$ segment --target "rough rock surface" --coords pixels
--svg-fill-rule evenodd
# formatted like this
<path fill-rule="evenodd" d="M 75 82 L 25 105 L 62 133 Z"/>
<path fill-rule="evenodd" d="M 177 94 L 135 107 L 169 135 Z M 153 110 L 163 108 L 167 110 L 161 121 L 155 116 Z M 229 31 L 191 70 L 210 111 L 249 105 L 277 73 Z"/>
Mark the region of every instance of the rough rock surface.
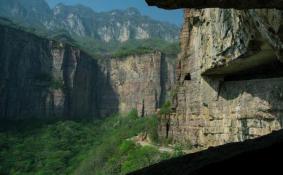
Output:
<path fill-rule="evenodd" d="M 172 58 L 167 57 L 158 51 L 154 53 L 147 54 L 141 55 L 135 55 L 117 59 L 118 58 L 109 59 L 105 60 L 101 65 L 104 65 L 105 68 L 103 72 L 110 79 L 111 85 L 115 92 L 118 96 L 119 102 L 119 111 L 123 113 L 131 110 L 132 109 L 137 109 L 140 115 L 143 116 L 149 115 L 155 113 L 157 108 L 159 108 L 165 101 L 169 97 L 171 88 L 175 81 L 174 65 L 170 63 L 170 58 L 172 62 Z M 107 101 L 111 101 L 112 96 L 106 96 L 105 99 Z"/>
<path fill-rule="evenodd" d="M 169 90 L 174 81 L 175 76 L 173 64 L 169 64 L 166 57 L 159 52 L 137 56 L 131 56 L 121 59 L 116 58 L 114 59 L 96 60 L 79 49 L 66 44 L 41 38 L 29 33 L 1 25 L 0 27 L 0 118 L 4 119 L 47 118 L 70 117 L 100 117 L 119 112 L 126 112 L 133 108 L 137 107 L 141 114 L 152 114 L 159 107 L 166 97 L 166 90 Z"/>
<path fill-rule="evenodd" d="M 173 109 L 175 110 L 172 114 L 165 116 L 161 116 L 160 136 L 176 142 L 200 148 L 205 148 L 232 142 L 242 141 L 260 136 L 282 128 L 283 120 L 283 73 L 282 54 L 282 19 L 282 12 L 277 10 L 244 10 L 246 11 L 227 9 L 187 9 L 185 12 L 185 22 L 181 35 L 181 46 L 182 52 L 177 63 L 177 86 L 173 100 L 174 104 Z"/>
<path fill-rule="evenodd" d="M 281 0 L 270 0 L 266 1 L 262 0 L 208 0 L 204 1 L 198 0 L 146 0 L 147 3 L 152 6 L 154 5 L 159 7 L 162 8 L 170 9 L 183 8 L 226 8 L 245 9 L 268 8 L 272 8 L 283 9 L 283 1 Z"/>

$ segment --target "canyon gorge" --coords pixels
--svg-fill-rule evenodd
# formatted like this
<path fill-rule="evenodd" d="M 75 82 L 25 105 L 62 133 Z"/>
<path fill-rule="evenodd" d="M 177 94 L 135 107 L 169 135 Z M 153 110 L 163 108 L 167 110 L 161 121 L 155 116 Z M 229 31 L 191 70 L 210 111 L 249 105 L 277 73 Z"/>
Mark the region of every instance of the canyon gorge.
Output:
<path fill-rule="evenodd" d="M 133 7 L 123 11 L 115 10 L 108 13 L 97 13 L 85 7 L 79 6 L 67 6 L 60 4 L 50 9 L 45 1 L 33 1 L 35 10 L 26 13 L 27 8 L 17 0 L 7 3 L 0 0 L 3 9 L 9 8 L 0 19 L 0 121 L 53 120 L 97 119 L 102 121 L 116 114 L 126 115 L 135 108 L 137 113 L 130 119 L 138 126 L 137 121 L 150 118 L 158 120 L 153 124 L 156 141 L 150 138 L 149 126 L 143 127 L 143 132 L 133 134 L 130 129 L 135 128 L 130 121 L 128 128 L 131 138 L 124 138 L 117 125 L 121 125 L 123 119 L 114 119 L 115 122 L 105 125 L 122 135 L 123 141 L 141 137 L 142 144 L 151 145 L 159 151 L 173 153 L 177 146 L 195 153 L 182 157 L 162 162 L 132 173 L 137 175 L 164 174 L 201 174 L 218 171 L 213 166 L 231 165 L 229 160 L 244 164 L 250 161 L 265 161 L 254 156 L 258 154 L 268 155 L 265 151 L 272 151 L 271 146 L 278 152 L 278 156 L 282 154 L 278 148 L 282 146 L 283 106 L 283 0 L 262 1 L 258 0 L 244 1 L 216 0 L 198 1 L 146 0 L 148 5 L 168 9 L 184 8 L 184 22 L 179 36 L 180 48 L 174 47 L 174 54 L 166 53 L 170 48 L 157 49 L 153 47 L 147 48 L 143 43 L 133 50 L 124 48 L 138 42 L 144 43 L 148 39 L 159 38 L 164 45 L 176 41 L 178 28 L 173 25 L 152 20 L 142 15 Z M 24 21 L 21 26 L 6 25 L 11 20 Z M 120 151 L 131 146 L 117 141 Z M 44 28 L 44 35 L 40 35 L 36 32 Z M 64 28 L 64 33 L 52 35 Z M 154 46 L 159 40 L 154 40 L 149 43 Z M 105 46 L 97 46 L 93 43 L 101 43 Z M 169 104 L 169 109 L 165 109 L 164 105 Z M 26 30 L 29 25 L 34 29 Z M 113 53 L 116 48 L 119 54 Z M 111 152 L 111 148 L 103 152 Z M 105 45 L 112 49 L 107 50 Z M 12 19 L 6 19 L 7 15 Z"/>
<path fill-rule="evenodd" d="M 140 116 L 155 114 L 165 101 L 172 101 L 172 114 L 160 115 L 159 134 L 160 139 L 167 139 L 174 144 L 179 143 L 200 149 L 232 142 L 238 142 L 264 135 L 282 128 L 282 102 L 283 95 L 282 82 L 282 34 L 283 28 L 282 11 L 271 9 L 246 10 L 224 9 L 185 9 L 184 24 L 180 36 L 181 52 L 175 65 L 173 56 L 166 55 L 158 51 L 150 53 L 129 55 L 119 58 L 108 56 L 101 58 L 96 58 L 72 45 L 50 39 L 45 39 L 30 33 L 11 28 L 5 25 L 1 25 L 1 86 L 0 93 L 2 98 L 0 104 L 1 118 L 6 119 L 29 118 L 71 118 L 75 117 L 86 118 L 104 117 L 116 113 L 126 113 L 133 109 L 137 109 Z M 151 4 L 164 5 L 157 2 L 148 2 Z"/>
<path fill-rule="evenodd" d="M 74 117 L 85 118 L 105 117 L 119 112 L 126 113 L 133 109 L 137 109 L 140 115 L 144 116 L 153 114 L 164 102 L 168 98 L 170 90 L 174 83 L 174 58 L 170 58 L 158 51 L 151 53 L 140 55 L 132 55 L 121 58 L 112 58 L 96 59 L 77 48 L 68 44 L 52 40 L 41 38 L 32 34 L 1 25 L 1 65 L 1 88 L 0 92 L 1 96 L 0 108 L 2 119 L 35 118 L 49 119 L 52 118 L 72 118 Z"/>

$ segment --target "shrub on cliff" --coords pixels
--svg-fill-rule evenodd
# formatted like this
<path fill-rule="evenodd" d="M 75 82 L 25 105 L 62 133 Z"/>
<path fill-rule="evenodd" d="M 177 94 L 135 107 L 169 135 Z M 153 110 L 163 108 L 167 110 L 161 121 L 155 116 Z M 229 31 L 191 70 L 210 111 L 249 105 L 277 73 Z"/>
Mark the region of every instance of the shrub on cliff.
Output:
<path fill-rule="evenodd" d="M 62 90 L 64 86 L 64 84 L 63 80 L 53 78 L 50 83 L 50 87 L 56 90 L 62 89 L 60 90 Z"/>
<path fill-rule="evenodd" d="M 173 55 L 174 59 L 176 56 L 180 51 L 180 49 L 178 43 L 170 43 L 163 40 L 157 39 L 148 39 L 144 40 L 130 40 L 115 47 L 114 46 L 112 51 L 109 50 L 112 54 L 113 57 L 122 58 L 120 57 L 125 57 L 131 55 L 139 55 L 144 54 L 151 53 L 155 51 L 160 51 L 165 54 L 168 55 Z"/>
<path fill-rule="evenodd" d="M 164 115 L 169 114 L 172 112 L 171 107 L 171 103 L 172 102 L 168 101 L 164 103 L 160 110 L 160 114 Z"/>
<path fill-rule="evenodd" d="M 159 140 L 158 135 L 158 123 L 159 123 L 158 119 L 156 115 L 152 115 L 154 116 L 150 116 L 148 119 L 147 130 L 148 135 L 150 139 L 153 143 L 158 143 Z"/>
<path fill-rule="evenodd" d="M 174 148 L 174 157 L 178 157 L 184 155 L 183 149 L 184 147 L 180 144 L 175 144 L 173 150 Z"/>
<path fill-rule="evenodd" d="M 129 113 L 128 111 L 127 117 L 131 118 L 135 119 L 133 118 L 138 118 L 139 116 L 138 117 L 138 113 L 137 109 L 132 109 Z"/>

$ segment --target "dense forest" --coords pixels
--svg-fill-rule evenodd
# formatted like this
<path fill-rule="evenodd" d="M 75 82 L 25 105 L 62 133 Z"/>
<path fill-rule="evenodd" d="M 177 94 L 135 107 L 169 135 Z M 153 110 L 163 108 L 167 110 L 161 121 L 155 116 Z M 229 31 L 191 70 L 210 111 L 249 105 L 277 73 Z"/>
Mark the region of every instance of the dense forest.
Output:
<path fill-rule="evenodd" d="M 140 133 L 146 132 L 152 140 L 156 139 L 157 120 L 157 116 L 145 117 L 143 118 L 139 117 L 136 110 L 133 110 L 126 115 L 114 115 L 106 119 L 100 120 L 80 120 L 74 121 L 70 120 L 52 121 L 29 120 L 13 122 L 1 122 L 0 141 L 0 173 L 4 175 L 12 174 L 17 175 L 40 174 L 50 174 L 54 175 L 69 174 L 80 175 L 78 174 L 91 175 L 118 175 L 127 173 L 183 153 L 177 149 L 171 153 L 160 152 L 155 146 L 141 146 L 130 139 Z"/>

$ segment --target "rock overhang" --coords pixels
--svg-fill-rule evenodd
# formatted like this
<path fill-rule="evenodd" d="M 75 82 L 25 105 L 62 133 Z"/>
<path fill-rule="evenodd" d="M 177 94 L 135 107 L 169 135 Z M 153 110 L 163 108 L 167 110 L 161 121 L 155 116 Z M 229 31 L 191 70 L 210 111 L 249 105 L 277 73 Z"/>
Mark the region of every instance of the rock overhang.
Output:
<path fill-rule="evenodd" d="M 283 0 L 231 0 L 146 0 L 147 4 L 151 6 L 156 6 L 160 8 L 169 9 L 190 8 L 225 8 L 244 9 L 255 9 L 260 8 L 258 9 L 266 8 L 283 9 Z"/>

